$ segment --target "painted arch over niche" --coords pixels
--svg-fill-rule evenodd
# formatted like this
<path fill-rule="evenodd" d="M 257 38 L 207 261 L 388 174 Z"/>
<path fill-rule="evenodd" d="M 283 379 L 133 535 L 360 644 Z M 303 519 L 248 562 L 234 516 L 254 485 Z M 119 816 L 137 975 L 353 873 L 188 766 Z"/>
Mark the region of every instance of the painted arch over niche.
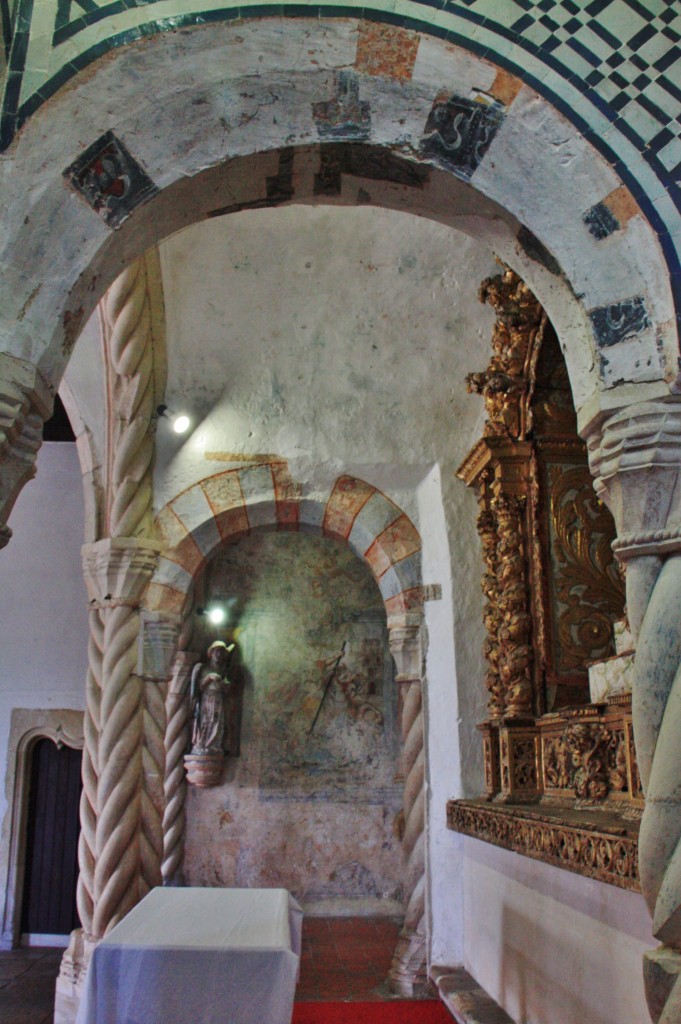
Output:
<path fill-rule="evenodd" d="M 178 616 L 185 613 L 194 578 L 221 544 L 233 542 L 259 529 L 317 532 L 347 544 L 353 552 L 367 564 L 379 588 L 389 618 L 422 607 L 421 538 L 408 516 L 388 497 L 371 484 L 346 474 L 336 479 L 325 500 L 303 498 L 301 486 L 292 479 L 285 461 L 270 461 L 212 475 L 188 488 L 166 505 L 156 517 L 157 532 L 165 544 L 145 599 L 146 610 Z"/>
<path fill-rule="evenodd" d="M 427 35 L 420 35 L 408 77 L 400 69 L 401 35 L 377 38 L 374 66 L 359 46 L 372 24 L 350 18 L 325 20 L 269 18 L 159 34 L 94 62 L 27 122 L 2 164 L 4 195 L 0 333 L 8 356 L 1 370 L 41 411 L 58 382 L 79 331 L 106 288 L 129 263 L 168 234 L 202 218 L 240 209 L 292 202 L 365 203 L 388 206 L 437 219 L 480 236 L 527 281 L 547 309 L 565 345 L 572 385 L 584 429 L 597 413 L 629 402 L 635 382 L 638 398 L 668 394 L 677 376 L 677 341 L 671 285 L 658 238 L 615 168 L 549 102 L 489 61 Z M 101 159 L 109 160 L 131 183 L 120 204 L 101 183 Z M 615 217 L 617 229 L 593 231 L 596 213 Z M 466 123 L 464 145 L 454 144 L 454 124 Z"/>
<path fill-rule="evenodd" d="M 146 612 L 174 624 L 188 611 L 193 581 L 219 545 L 240 539 L 255 530 L 313 531 L 347 544 L 368 566 L 380 590 L 386 610 L 390 650 L 398 668 L 395 681 L 400 688 L 401 776 L 404 780 L 401 839 L 405 868 L 406 906 L 402 929 L 389 974 L 391 990 L 412 995 L 415 978 L 425 962 L 426 922 L 424 747 L 422 627 L 424 591 L 421 581 L 421 539 L 412 521 L 395 503 L 373 485 L 349 475 L 338 476 L 324 497 L 306 498 L 283 461 L 273 460 L 215 474 L 192 486 L 165 505 L 156 518 L 157 534 L 166 543 L 144 598 Z M 176 656 L 169 689 L 169 734 L 180 734 L 180 742 L 168 750 L 166 768 L 169 817 L 174 814 L 175 795 L 182 779 L 181 757 L 184 747 L 181 725 L 186 719 L 184 695 L 189 667 L 183 652 Z M 173 850 L 165 856 L 164 878 L 171 879 L 181 860 L 183 822 L 180 816 L 172 828 Z M 143 645 L 154 646 L 153 629 Z"/>

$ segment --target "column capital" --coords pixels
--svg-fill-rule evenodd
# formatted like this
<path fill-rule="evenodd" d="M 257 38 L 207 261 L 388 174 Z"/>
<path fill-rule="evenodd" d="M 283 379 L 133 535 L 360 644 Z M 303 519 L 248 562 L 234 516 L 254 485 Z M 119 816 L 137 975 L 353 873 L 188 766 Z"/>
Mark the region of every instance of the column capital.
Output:
<path fill-rule="evenodd" d="M 42 428 L 44 420 L 50 415 L 53 405 L 53 398 L 47 383 L 35 365 L 28 361 L 0 352 L 0 517 L 6 521 L 20 491 L 24 484 L 34 476 L 36 456 L 42 442 Z"/>
<path fill-rule="evenodd" d="M 396 682 L 401 683 L 421 680 L 423 675 L 422 638 L 423 615 L 419 612 L 401 614 L 389 616 L 387 624 L 389 633 L 389 647 L 396 664 L 397 671 Z"/>
<path fill-rule="evenodd" d="M 144 592 L 155 570 L 160 549 L 157 542 L 142 538 L 108 538 L 82 546 L 83 569 L 90 605 L 105 608 L 127 605 L 138 607 L 141 603 Z"/>
<path fill-rule="evenodd" d="M 143 610 L 140 617 L 140 626 L 137 674 L 147 682 L 167 683 L 172 674 L 173 662 L 177 649 L 181 626 L 181 620 L 155 612 Z"/>
<path fill-rule="evenodd" d="M 681 401 L 672 398 L 637 403 L 613 413 L 587 438 L 591 469 L 594 474 L 597 493 L 609 507 L 615 519 L 618 535 L 612 547 L 621 562 L 643 555 L 664 555 L 681 550 Z"/>

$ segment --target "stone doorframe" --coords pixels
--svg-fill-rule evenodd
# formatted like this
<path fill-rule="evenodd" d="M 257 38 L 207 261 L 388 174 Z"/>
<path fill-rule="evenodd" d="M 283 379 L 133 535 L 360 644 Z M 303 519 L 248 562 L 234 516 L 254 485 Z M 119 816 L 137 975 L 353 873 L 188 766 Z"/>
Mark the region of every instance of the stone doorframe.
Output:
<path fill-rule="evenodd" d="M 390 649 L 397 668 L 398 704 L 402 740 L 399 775 L 404 780 L 402 844 L 405 858 L 405 887 L 408 897 L 404 922 L 389 977 L 393 991 L 411 996 L 415 984 L 425 977 L 426 951 L 426 900 L 423 682 L 423 589 L 421 578 L 421 539 L 412 522 L 393 501 L 369 483 L 350 476 L 338 477 L 327 493 L 304 499 L 300 485 L 292 479 L 285 461 L 272 461 L 224 471 L 198 482 L 169 502 L 156 518 L 157 533 L 164 544 L 146 594 L 141 615 L 141 674 L 148 682 L 168 683 L 167 700 L 163 882 L 170 883 L 183 862 L 185 781 L 181 758 L 186 748 L 187 684 L 192 659 L 178 642 L 185 617 L 190 614 L 193 583 L 209 559 L 222 544 L 236 541 L 256 530 L 305 531 L 318 533 L 344 543 L 367 564 L 382 594 L 387 616 Z"/>
<path fill-rule="evenodd" d="M 6 790 L 10 801 L 3 825 L 2 850 L 6 852 L 6 863 L 0 863 L 0 877 L 4 875 L 4 911 L 0 949 L 13 949 L 19 944 L 21 923 L 22 895 L 25 869 L 26 835 L 30 781 L 31 755 L 36 741 L 46 738 L 51 739 L 58 747 L 65 745 L 71 748 L 82 750 L 84 745 L 83 726 L 83 712 L 75 710 L 12 709 L 7 759 Z"/>

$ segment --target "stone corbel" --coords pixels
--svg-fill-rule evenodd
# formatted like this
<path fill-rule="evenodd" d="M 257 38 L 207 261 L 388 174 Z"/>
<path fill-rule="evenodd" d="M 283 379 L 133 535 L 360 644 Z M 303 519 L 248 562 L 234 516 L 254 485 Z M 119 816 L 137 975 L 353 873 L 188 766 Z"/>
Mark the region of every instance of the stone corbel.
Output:
<path fill-rule="evenodd" d="M 46 382 L 33 364 L 5 353 L 0 353 L 0 510 L 1 534 L 0 547 L 4 546 L 11 535 L 5 524 L 22 486 L 35 475 L 35 462 L 42 440 L 42 425 L 51 413 L 54 399 Z"/>

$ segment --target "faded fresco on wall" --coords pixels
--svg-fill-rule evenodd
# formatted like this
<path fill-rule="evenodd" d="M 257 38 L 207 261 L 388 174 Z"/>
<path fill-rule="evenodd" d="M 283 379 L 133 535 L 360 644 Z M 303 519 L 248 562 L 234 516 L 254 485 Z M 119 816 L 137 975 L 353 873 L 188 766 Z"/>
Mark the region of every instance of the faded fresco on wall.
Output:
<path fill-rule="evenodd" d="M 232 636 L 236 639 L 244 678 L 244 705 L 251 712 L 244 724 L 243 743 L 255 740 L 260 749 L 259 779 L 262 799 L 299 796 L 309 799 L 355 800 L 360 793 L 364 801 L 382 802 L 385 788 L 393 788 L 396 746 L 394 714 L 395 696 L 382 599 L 368 568 L 346 548 L 332 540 L 304 534 L 262 534 L 228 547 L 212 566 L 207 590 L 212 600 L 225 600 L 230 608 Z"/>
<path fill-rule="evenodd" d="M 205 647 L 214 637 L 236 641 L 235 659 L 228 672 L 241 689 L 241 749 L 239 758 L 229 758 L 222 786 L 189 794 L 186 875 L 191 884 L 284 885 L 302 898 L 369 897 L 400 899 L 402 861 L 397 829 L 403 787 L 396 777 L 399 746 L 396 716 L 397 697 L 384 610 L 379 590 L 366 565 L 336 540 L 303 533 L 259 533 L 224 548 L 209 568 L 204 586 L 204 602 L 224 602 L 231 616 L 227 628 L 204 634 Z"/>

